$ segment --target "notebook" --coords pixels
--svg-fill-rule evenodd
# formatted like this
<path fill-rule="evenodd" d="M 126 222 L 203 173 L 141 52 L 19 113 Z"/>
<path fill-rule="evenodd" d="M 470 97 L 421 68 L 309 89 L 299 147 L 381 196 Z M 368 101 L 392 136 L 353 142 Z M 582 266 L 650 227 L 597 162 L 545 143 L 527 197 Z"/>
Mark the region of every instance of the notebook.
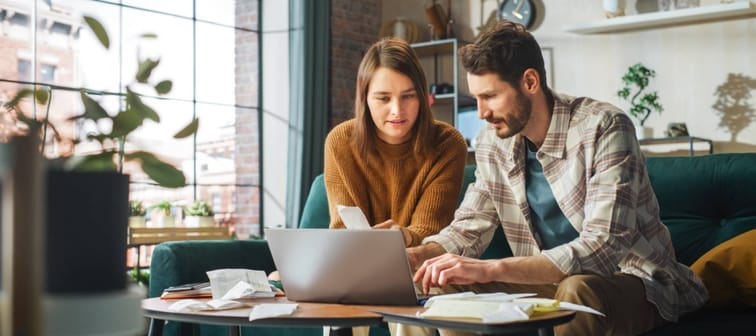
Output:
<path fill-rule="evenodd" d="M 418 298 L 416 294 L 402 236 L 400 230 L 354 230 L 332 229 L 266 229 L 265 234 L 275 263 L 280 274 L 282 283 L 287 297 L 293 301 L 378 305 L 418 305 Z"/>

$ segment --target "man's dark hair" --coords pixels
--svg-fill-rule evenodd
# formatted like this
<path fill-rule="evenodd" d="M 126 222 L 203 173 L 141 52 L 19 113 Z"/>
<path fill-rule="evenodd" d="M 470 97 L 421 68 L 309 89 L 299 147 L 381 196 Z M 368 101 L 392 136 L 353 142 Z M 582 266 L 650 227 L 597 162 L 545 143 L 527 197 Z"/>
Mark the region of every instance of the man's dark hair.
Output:
<path fill-rule="evenodd" d="M 476 75 L 481 75 L 489 73 L 496 73 L 502 81 L 506 82 L 517 89 L 523 74 L 529 68 L 533 68 L 538 72 L 543 90 L 547 97 L 551 95 L 546 80 L 546 74 L 540 46 L 530 32 L 522 25 L 506 20 L 502 20 L 493 25 L 477 37 L 475 42 L 460 48 L 458 53 L 467 72 Z"/>

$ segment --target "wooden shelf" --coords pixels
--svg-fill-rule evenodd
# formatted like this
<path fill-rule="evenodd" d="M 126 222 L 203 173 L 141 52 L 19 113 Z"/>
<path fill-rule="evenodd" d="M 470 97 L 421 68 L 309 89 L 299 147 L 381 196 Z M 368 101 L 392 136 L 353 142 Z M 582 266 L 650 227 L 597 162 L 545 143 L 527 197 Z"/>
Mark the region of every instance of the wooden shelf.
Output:
<path fill-rule="evenodd" d="M 695 152 L 694 143 L 703 143 L 708 144 L 708 153 L 713 155 L 713 141 L 709 139 L 691 136 L 675 136 L 677 137 L 653 138 L 639 139 L 638 141 L 641 146 L 648 145 L 656 145 L 679 144 L 688 144 L 690 156 L 694 156 Z"/>
<path fill-rule="evenodd" d="M 624 16 L 607 19 L 602 21 L 585 24 L 574 25 L 566 28 L 565 31 L 581 34 L 594 34 L 623 32 L 692 24 L 756 17 L 756 8 L 749 0 L 725 4 L 721 4 L 651 13 Z"/>

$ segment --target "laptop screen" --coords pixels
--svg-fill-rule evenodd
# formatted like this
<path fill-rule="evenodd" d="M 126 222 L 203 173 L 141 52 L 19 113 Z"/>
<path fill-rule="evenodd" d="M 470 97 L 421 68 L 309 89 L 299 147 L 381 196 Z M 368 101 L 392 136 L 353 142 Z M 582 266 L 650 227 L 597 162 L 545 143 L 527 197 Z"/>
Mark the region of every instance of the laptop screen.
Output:
<path fill-rule="evenodd" d="M 399 230 L 356 230 L 334 229 L 267 229 L 266 235 L 273 258 L 281 277 L 281 281 L 288 298 L 295 301 L 303 301 L 337 303 L 379 305 L 417 305 L 418 303 L 403 240 Z"/>

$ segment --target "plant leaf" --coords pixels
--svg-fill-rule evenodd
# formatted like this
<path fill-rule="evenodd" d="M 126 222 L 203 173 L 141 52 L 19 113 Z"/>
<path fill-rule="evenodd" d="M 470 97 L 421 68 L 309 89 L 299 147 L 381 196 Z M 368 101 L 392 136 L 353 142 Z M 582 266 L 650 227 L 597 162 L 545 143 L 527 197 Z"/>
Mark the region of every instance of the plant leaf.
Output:
<path fill-rule="evenodd" d="M 31 89 L 26 88 L 18 91 L 17 93 L 11 100 L 4 104 L 5 108 L 15 108 L 21 100 L 27 97 L 32 95 L 34 91 Z"/>
<path fill-rule="evenodd" d="M 116 115 L 113 119 L 112 130 L 109 137 L 114 138 L 124 137 L 126 136 L 143 124 L 144 116 L 139 113 L 135 110 L 131 109 L 126 109 L 128 110 L 123 111 Z"/>
<path fill-rule="evenodd" d="M 93 32 L 98 39 L 101 44 L 107 49 L 109 49 L 109 38 L 107 32 L 102 25 L 98 20 L 92 17 L 88 16 L 84 16 L 84 20 Z"/>
<path fill-rule="evenodd" d="M 179 139 L 188 137 L 196 133 L 198 128 L 198 124 L 199 122 L 198 118 L 194 118 L 190 123 L 181 130 L 174 135 L 174 138 Z"/>
<path fill-rule="evenodd" d="M 39 104 L 47 104 L 48 102 L 49 94 L 47 90 L 37 89 L 33 91 L 36 99 Z"/>
<path fill-rule="evenodd" d="M 144 60 L 139 62 L 138 70 L 135 79 L 140 83 L 147 83 L 150 76 L 155 67 L 157 67 L 160 62 L 160 59 L 154 60 L 148 58 Z"/>
<path fill-rule="evenodd" d="M 101 153 L 84 156 L 75 156 L 65 161 L 64 166 L 67 170 L 86 171 L 116 171 L 116 166 L 113 160 L 114 151 L 106 151 Z"/>
<path fill-rule="evenodd" d="M 152 120 L 156 122 L 160 122 L 160 117 L 153 109 L 142 102 L 141 98 L 127 87 L 127 103 L 129 106 L 129 108 L 134 110 L 141 115 L 144 119 L 148 119 Z"/>
<path fill-rule="evenodd" d="M 155 89 L 157 93 L 162 95 L 170 92 L 172 88 L 172 81 L 168 80 L 164 80 L 155 85 Z"/>
<path fill-rule="evenodd" d="M 157 38 L 157 35 L 153 33 L 146 33 L 139 36 L 142 38 L 153 39 Z"/>
<path fill-rule="evenodd" d="M 87 95 L 83 88 L 80 92 L 82 102 L 85 108 L 85 112 L 82 117 L 96 121 L 105 118 L 109 118 L 109 116 L 103 107 L 96 101 Z"/>
<path fill-rule="evenodd" d="M 186 178 L 182 172 L 171 165 L 162 161 L 150 153 L 142 151 L 131 153 L 125 155 L 125 160 L 141 160 L 142 171 L 161 186 L 171 188 L 176 188 L 185 186 L 186 182 Z"/>

